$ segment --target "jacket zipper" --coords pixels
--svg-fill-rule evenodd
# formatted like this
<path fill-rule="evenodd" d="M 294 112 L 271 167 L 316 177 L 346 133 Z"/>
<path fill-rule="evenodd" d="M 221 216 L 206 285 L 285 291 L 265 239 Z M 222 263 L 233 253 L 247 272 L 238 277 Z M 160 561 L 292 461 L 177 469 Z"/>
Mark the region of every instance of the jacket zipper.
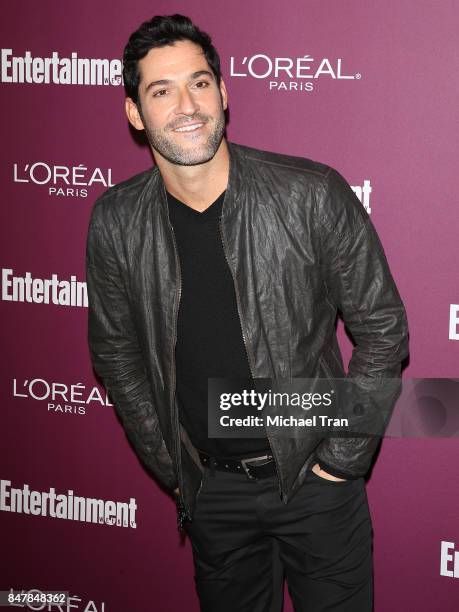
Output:
<path fill-rule="evenodd" d="M 177 525 L 179 532 L 183 532 L 183 527 L 186 520 L 191 521 L 191 517 L 186 508 L 183 496 L 183 482 L 181 466 L 181 452 L 179 430 L 180 432 L 179 418 L 175 400 L 176 394 L 176 373 L 175 350 L 177 338 L 177 328 L 178 314 L 182 289 L 182 277 L 178 252 L 175 236 L 175 233 L 168 214 L 168 220 L 173 240 L 176 268 L 179 279 L 176 303 L 176 309 L 174 315 L 174 332 L 172 342 L 172 359 L 171 376 L 173 383 L 171 393 L 171 409 L 174 416 L 176 430 L 175 435 L 175 442 L 178 472 L 179 495 L 177 501 L 177 507 L 178 511 L 177 520 Z M 167 196 L 164 189 L 164 195 L 167 206 Z"/>
<path fill-rule="evenodd" d="M 228 259 L 225 244 L 225 240 L 223 234 L 222 222 L 220 217 L 218 224 L 221 241 L 226 262 L 231 274 L 235 291 L 238 316 L 242 333 L 243 340 L 247 357 L 249 367 L 252 378 L 254 380 L 254 375 L 244 327 L 242 323 L 239 293 L 233 271 Z M 275 465 L 279 480 L 279 492 L 282 499 L 283 493 L 280 481 L 280 474 L 273 448 L 272 442 L 267 428 L 265 428 L 266 433 Z M 223 204 L 224 205 L 226 197 L 226 193 Z"/>

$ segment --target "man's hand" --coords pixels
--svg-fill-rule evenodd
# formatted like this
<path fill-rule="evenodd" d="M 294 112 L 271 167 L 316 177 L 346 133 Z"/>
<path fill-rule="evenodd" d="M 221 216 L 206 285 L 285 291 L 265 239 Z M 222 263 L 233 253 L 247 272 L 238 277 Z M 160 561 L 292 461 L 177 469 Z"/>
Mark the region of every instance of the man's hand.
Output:
<path fill-rule="evenodd" d="M 347 479 L 344 479 L 336 477 L 321 469 L 319 464 L 317 463 L 313 466 L 312 470 L 315 474 L 327 480 L 336 481 L 344 481 Z"/>
<path fill-rule="evenodd" d="M 178 498 L 179 494 L 179 488 L 176 488 L 174 491 L 174 496 L 175 494 Z"/>

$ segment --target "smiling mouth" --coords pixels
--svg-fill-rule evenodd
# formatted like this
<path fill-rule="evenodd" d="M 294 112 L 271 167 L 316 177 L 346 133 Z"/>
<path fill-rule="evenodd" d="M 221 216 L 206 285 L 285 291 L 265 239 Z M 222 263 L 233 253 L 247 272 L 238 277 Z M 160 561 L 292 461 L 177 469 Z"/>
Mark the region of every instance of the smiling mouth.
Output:
<path fill-rule="evenodd" d="M 203 123 L 194 123 L 196 124 L 186 125 L 182 126 L 174 129 L 173 131 L 178 132 L 191 132 L 195 131 L 200 128 L 205 124 Z"/>

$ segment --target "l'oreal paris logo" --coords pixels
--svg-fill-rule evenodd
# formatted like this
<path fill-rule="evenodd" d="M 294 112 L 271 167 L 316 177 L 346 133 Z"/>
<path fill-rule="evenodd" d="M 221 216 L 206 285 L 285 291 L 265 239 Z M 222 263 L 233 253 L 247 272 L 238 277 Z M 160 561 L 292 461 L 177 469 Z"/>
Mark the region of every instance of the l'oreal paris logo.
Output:
<path fill-rule="evenodd" d="M 89 168 L 82 164 L 74 166 L 51 164 L 41 161 L 37 161 L 32 163 L 13 163 L 13 181 L 16 183 L 33 183 L 40 186 L 46 186 L 48 189 L 48 194 L 52 196 L 71 197 L 79 197 L 86 198 L 88 195 L 88 188 L 94 185 L 101 185 L 107 188 L 113 186 L 112 177 L 112 168 L 103 169 L 98 167 L 94 168 Z"/>
<path fill-rule="evenodd" d="M 345 69 L 342 58 L 333 59 L 325 58 L 316 59 L 310 55 L 305 55 L 301 57 L 272 57 L 262 53 L 244 57 L 230 56 L 230 77 L 252 77 L 256 79 L 269 79 L 269 89 L 280 91 L 314 91 L 314 81 L 323 78 L 335 80 L 361 80 L 361 73 Z"/>
<path fill-rule="evenodd" d="M 51 381 L 41 378 L 20 379 L 12 378 L 12 396 L 16 397 L 46 402 L 48 412 L 55 414 L 67 414 L 82 415 L 86 414 L 86 407 L 103 406 L 113 406 L 106 391 L 101 392 L 97 386 L 87 386 L 83 383 L 69 384 L 61 382 Z"/>

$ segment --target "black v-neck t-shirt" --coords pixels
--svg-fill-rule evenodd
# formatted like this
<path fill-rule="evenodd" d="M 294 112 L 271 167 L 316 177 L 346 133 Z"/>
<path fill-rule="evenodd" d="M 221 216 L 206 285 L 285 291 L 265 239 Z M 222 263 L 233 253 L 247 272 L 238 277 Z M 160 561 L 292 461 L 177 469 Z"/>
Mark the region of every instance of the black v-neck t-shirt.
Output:
<path fill-rule="evenodd" d="M 207 379 L 211 377 L 242 378 L 250 380 L 251 376 L 238 313 L 234 283 L 224 252 L 218 226 L 225 194 L 225 191 L 203 212 L 196 211 L 167 192 L 169 215 L 174 231 L 179 256 L 182 281 L 182 287 L 177 320 L 176 365 L 177 394 L 180 421 L 196 447 L 213 455 L 230 457 L 263 454 L 270 451 L 268 438 L 208 438 L 208 422 Z"/>

